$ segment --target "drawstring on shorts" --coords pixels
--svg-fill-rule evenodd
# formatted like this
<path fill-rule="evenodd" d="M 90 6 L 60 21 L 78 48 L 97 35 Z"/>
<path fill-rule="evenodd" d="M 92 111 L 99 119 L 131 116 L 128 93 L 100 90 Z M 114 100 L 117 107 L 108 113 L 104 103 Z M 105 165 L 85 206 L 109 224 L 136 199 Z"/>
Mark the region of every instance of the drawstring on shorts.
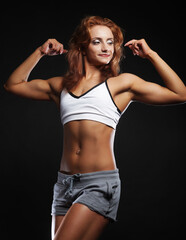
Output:
<path fill-rule="evenodd" d="M 74 181 L 80 180 L 81 175 L 80 173 L 76 173 L 78 174 L 74 174 L 73 176 L 70 176 L 65 179 L 64 178 L 62 182 L 64 185 L 68 184 L 69 181 L 69 185 L 70 185 L 66 192 L 65 191 L 65 196 L 69 198 L 70 197 L 72 196 L 73 187 Z"/>

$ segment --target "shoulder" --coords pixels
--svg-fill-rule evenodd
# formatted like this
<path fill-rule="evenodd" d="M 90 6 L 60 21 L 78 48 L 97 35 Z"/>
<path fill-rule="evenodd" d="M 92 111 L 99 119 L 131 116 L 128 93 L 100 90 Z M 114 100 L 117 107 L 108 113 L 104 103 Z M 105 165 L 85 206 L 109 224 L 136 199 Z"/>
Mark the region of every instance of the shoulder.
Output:
<path fill-rule="evenodd" d="M 132 86 L 138 78 L 136 75 L 129 73 L 123 73 L 115 77 L 109 78 L 108 81 L 109 86 L 117 93 L 122 92 L 130 91 L 132 87 Z"/>
<path fill-rule="evenodd" d="M 121 74 L 116 77 L 117 81 L 121 83 L 122 84 L 126 84 L 124 85 L 128 84 L 132 84 L 139 79 L 140 79 L 137 75 L 130 73 L 123 73 Z"/>
<path fill-rule="evenodd" d="M 63 88 L 63 77 L 61 76 L 56 76 L 58 77 L 53 77 L 48 79 L 47 81 L 50 86 L 51 90 L 53 94 L 58 95 L 60 94 Z"/>

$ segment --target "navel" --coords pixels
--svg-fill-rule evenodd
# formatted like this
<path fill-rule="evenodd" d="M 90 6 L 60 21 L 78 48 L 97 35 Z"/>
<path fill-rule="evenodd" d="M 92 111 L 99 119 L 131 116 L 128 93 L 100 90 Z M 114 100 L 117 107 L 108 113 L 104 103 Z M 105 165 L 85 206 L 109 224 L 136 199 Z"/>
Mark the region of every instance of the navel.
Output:
<path fill-rule="evenodd" d="M 80 153 L 80 149 L 77 149 L 76 152 L 77 155 L 81 154 Z"/>

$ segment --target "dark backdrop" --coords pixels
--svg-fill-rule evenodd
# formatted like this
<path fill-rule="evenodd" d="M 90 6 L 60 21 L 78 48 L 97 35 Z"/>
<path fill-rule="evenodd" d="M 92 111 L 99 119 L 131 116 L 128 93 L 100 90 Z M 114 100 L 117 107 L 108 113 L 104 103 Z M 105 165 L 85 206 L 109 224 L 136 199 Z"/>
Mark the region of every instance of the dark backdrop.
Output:
<path fill-rule="evenodd" d="M 67 43 L 76 26 L 85 15 L 99 15 L 110 18 L 125 30 L 125 42 L 133 38 L 145 38 L 149 45 L 160 54 L 164 60 L 168 62 L 184 81 L 185 71 L 184 56 L 183 52 L 185 47 L 184 17 L 183 6 L 177 3 L 162 6 L 156 2 L 145 4 L 108 2 L 76 3 L 72 2 L 60 4 L 53 1 L 39 6 L 27 3 L 11 5 L 4 4 L 1 15 L 1 53 L 0 114 L 0 131 L 1 151 L 0 155 L 1 173 L 1 227 L 1 236 L 8 240 L 13 238 L 26 239 L 50 239 L 50 208 L 52 200 L 52 191 L 56 178 L 62 151 L 62 135 L 63 131 L 56 106 L 52 103 L 35 101 L 23 99 L 6 92 L 3 88 L 3 84 L 14 69 L 41 44 L 49 38 L 55 38 L 68 47 Z M 115 144 L 115 153 L 122 180 L 122 195 L 118 215 L 118 222 L 109 226 L 101 239 L 118 239 L 135 240 L 140 238 L 147 239 L 180 239 L 184 231 L 184 187 L 186 128 L 185 124 L 186 116 L 186 108 L 184 104 L 171 106 L 151 106 L 139 103 L 132 103 L 121 119 L 117 129 Z M 133 56 L 130 51 L 126 50 L 126 58 L 122 64 L 122 71 L 131 72 L 147 80 L 163 84 L 152 65 L 148 61 Z M 31 73 L 31 78 L 47 78 L 63 74 L 67 66 L 64 56 L 44 57 Z"/>

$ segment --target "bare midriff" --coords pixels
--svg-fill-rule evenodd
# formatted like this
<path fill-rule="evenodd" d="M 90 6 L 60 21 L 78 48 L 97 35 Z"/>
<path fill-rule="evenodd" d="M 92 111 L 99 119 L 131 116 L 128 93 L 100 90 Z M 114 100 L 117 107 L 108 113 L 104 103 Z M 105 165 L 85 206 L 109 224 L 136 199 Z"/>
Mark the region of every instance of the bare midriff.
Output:
<path fill-rule="evenodd" d="M 63 153 L 60 167 L 60 171 L 67 174 L 84 173 L 99 171 L 103 171 L 116 169 L 115 159 L 114 156 L 113 149 L 115 130 L 107 125 L 95 121 L 87 120 L 82 120 L 78 121 L 71 121 L 64 125 L 64 130 L 63 137 L 64 135 L 63 148 Z"/>

